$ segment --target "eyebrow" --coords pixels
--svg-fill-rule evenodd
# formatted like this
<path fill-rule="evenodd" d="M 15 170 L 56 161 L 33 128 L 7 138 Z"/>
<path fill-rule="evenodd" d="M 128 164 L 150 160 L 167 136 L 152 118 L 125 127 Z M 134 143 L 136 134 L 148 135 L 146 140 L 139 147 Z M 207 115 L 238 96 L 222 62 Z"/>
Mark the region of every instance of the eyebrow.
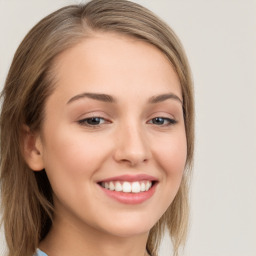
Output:
<path fill-rule="evenodd" d="M 79 94 L 71 98 L 67 103 L 68 104 L 74 101 L 84 98 L 88 98 L 104 102 L 113 103 L 117 101 L 111 96 L 106 94 L 94 93 L 81 93 L 83 94 Z"/>
<path fill-rule="evenodd" d="M 166 100 L 171 99 L 175 100 L 179 102 L 183 105 L 183 101 L 176 95 L 172 93 L 167 93 L 169 94 L 163 94 L 151 97 L 149 100 L 149 103 L 153 104 L 165 101 Z"/>
<path fill-rule="evenodd" d="M 88 98 L 104 102 L 111 103 L 115 103 L 116 101 L 116 99 L 112 96 L 107 94 L 95 93 L 83 93 L 76 95 L 68 100 L 67 104 L 69 104 L 74 101 L 85 98 Z M 172 99 L 177 101 L 183 104 L 182 100 L 176 95 L 172 93 L 167 93 L 169 94 L 161 94 L 156 96 L 152 96 L 148 101 L 148 103 L 153 104 L 154 104 L 165 101 L 165 100 Z"/>

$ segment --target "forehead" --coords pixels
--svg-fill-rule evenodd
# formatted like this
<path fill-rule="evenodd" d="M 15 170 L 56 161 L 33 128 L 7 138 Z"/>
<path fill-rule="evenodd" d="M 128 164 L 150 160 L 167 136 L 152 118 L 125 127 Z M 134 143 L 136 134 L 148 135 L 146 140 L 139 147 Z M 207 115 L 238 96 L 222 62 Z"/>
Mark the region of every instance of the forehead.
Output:
<path fill-rule="evenodd" d="M 156 47 L 139 39 L 112 33 L 95 33 L 90 37 L 85 39 L 71 48 L 65 51 L 56 58 L 54 64 L 54 71 L 57 83 L 56 91 L 68 91 L 71 95 L 85 90 L 89 92 L 102 92 L 108 94 L 122 93 L 128 95 L 132 92 L 136 95 L 141 94 L 157 94 L 166 92 L 168 90 L 182 97 L 181 88 L 178 77 L 167 57 Z"/>

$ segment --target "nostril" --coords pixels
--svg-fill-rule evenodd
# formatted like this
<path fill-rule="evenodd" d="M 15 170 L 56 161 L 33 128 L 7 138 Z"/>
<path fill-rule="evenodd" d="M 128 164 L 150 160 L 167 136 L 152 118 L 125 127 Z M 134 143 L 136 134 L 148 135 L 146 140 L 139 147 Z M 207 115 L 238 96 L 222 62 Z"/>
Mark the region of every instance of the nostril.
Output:
<path fill-rule="evenodd" d="M 144 163 L 144 164 L 148 162 L 150 157 L 145 151 L 144 153 L 138 152 L 130 152 L 126 151 L 120 152 L 121 151 L 117 152 L 116 151 L 115 157 L 114 157 L 116 161 L 122 163 L 127 164 L 133 167 L 139 164 Z"/>

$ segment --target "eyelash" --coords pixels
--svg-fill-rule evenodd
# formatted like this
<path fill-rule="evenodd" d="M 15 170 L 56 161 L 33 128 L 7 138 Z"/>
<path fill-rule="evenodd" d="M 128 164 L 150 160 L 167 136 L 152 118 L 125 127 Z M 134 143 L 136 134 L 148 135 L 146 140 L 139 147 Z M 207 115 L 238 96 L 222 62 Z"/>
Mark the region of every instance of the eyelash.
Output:
<path fill-rule="evenodd" d="M 86 126 L 94 128 L 96 128 L 102 125 L 107 122 L 107 123 L 111 123 L 104 118 L 95 116 L 96 117 L 91 117 L 80 120 L 77 122 L 81 125 Z M 97 121 L 99 122 L 100 121 L 100 123 L 94 124 L 87 123 L 90 121 L 94 121 L 93 120 L 97 122 Z M 102 119 L 103 121 L 103 123 L 101 123 Z"/>
<path fill-rule="evenodd" d="M 154 120 L 157 121 L 162 120 L 164 123 L 158 126 L 169 126 L 174 125 L 178 122 L 174 119 L 163 117 L 159 116 L 161 117 L 156 117 L 152 119 L 151 119 L 149 123 L 154 124 L 155 124 L 154 121 Z"/>
<path fill-rule="evenodd" d="M 95 116 L 96 117 L 91 117 L 80 120 L 78 122 L 80 125 L 89 127 L 93 128 L 97 128 L 105 124 L 106 123 L 111 123 L 110 121 L 106 120 L 107 119 L 101 117 Z M 163 117 L 156 117 L 154 118 L 153 118 L 148 122 L 147 123 L 155 125 L 164 127 L 174 125 L 178 122 L 174 119 Z M 96 124 L 92 124 L 88 123 L 91 121 L 94 122 L 96 121 L 97 123 Z M 155 123 L 154 122 L 154 121 L 157 122 L 161 121 L 162 123 L 159 125 Z"/>

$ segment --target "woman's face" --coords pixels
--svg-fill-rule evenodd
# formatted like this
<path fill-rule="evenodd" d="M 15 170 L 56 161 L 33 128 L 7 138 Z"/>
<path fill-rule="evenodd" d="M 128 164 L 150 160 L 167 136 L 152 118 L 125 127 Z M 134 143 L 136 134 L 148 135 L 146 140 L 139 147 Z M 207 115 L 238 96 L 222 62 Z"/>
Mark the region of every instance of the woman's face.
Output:
<path fill-rule="evenodd" d="M 45 119 L 39 139 L 39 149 L 41 153 L 44 167 L 46 171 L 54 193 L 54 200 L 56 211 L 56 218 L 63 218 L 73 226 L 80 227 L 89 227 L 103 233 L 119 236 L 131 236 L 148 232 L 166 210 L 173 200 L 179 187 L 181 181 L 186 159 L 186 139 L 182 107 L 182 95 L 178 77 L 167 59 L 157 48 L 139 40 L 110 33 L 101 33 L 83 41 L 77 45 L 61 54 L 55 61 L 54 70 L 57 81 L 55 89 L 51 96 L 47 100 L 45 108 Z"/>

